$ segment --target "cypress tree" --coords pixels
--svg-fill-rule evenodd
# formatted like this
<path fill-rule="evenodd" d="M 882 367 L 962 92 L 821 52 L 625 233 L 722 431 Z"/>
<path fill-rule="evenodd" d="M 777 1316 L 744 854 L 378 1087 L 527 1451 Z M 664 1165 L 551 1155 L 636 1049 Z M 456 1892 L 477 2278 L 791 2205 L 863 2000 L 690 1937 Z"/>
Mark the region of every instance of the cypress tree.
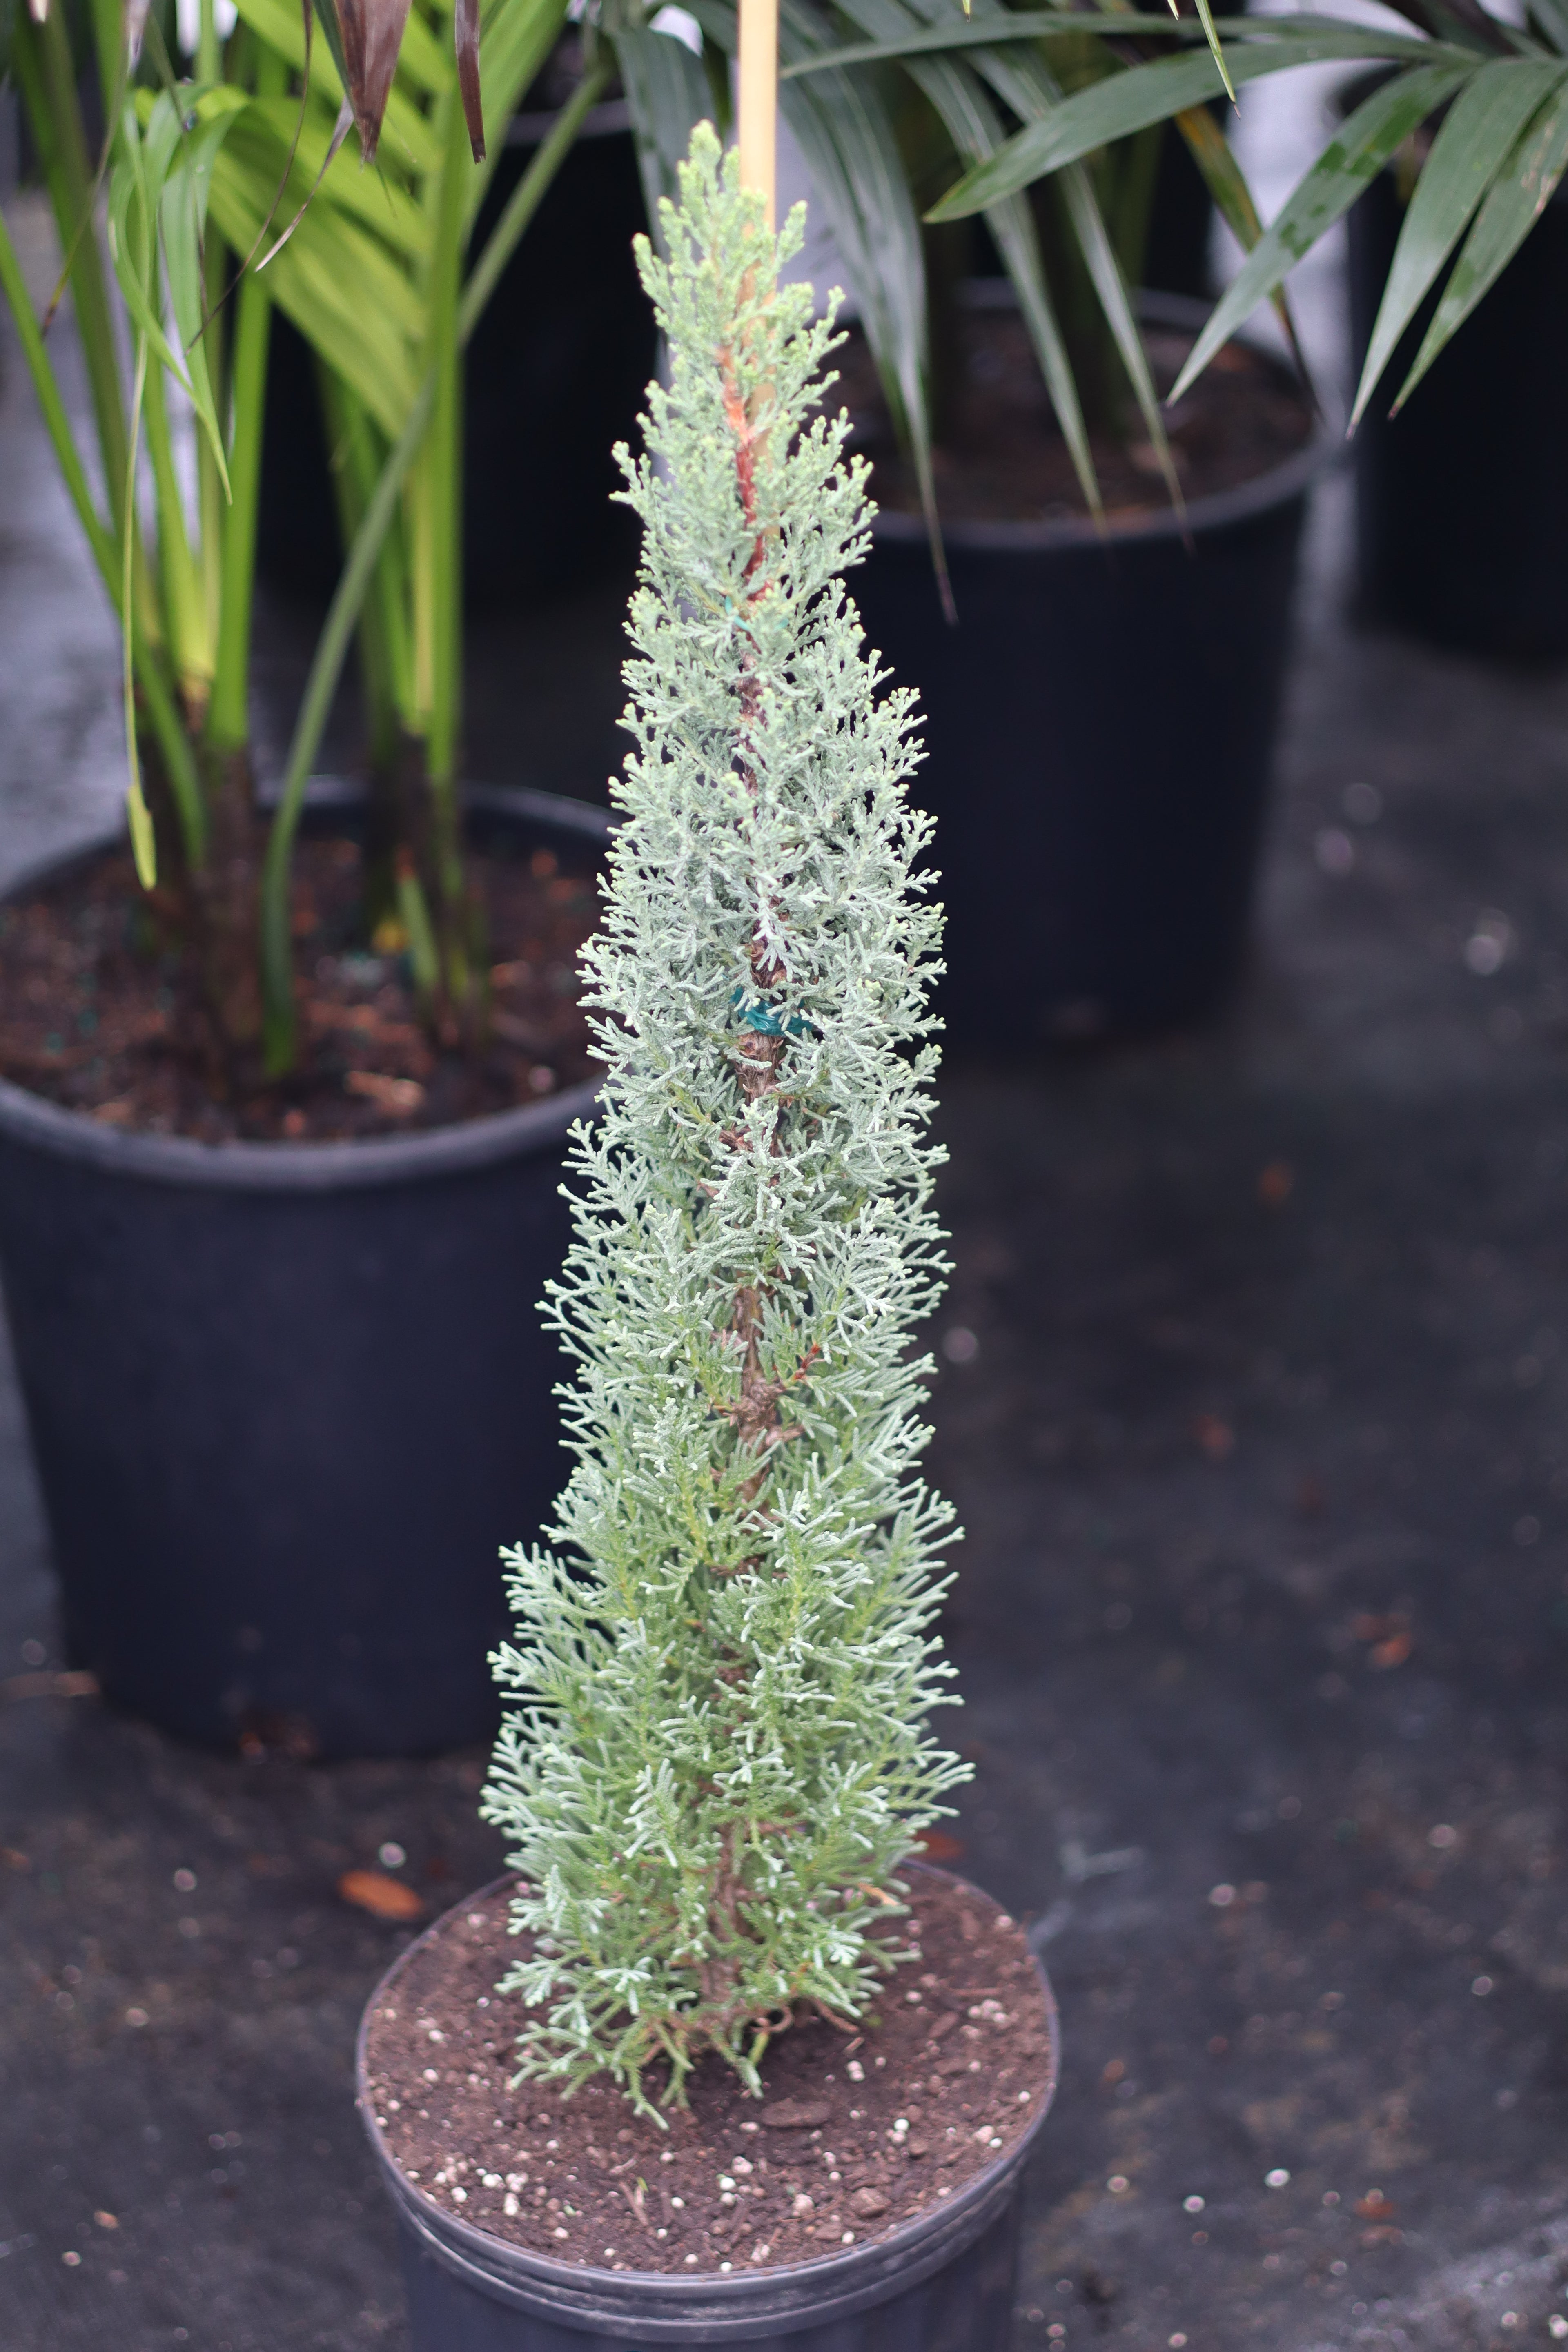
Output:
<path fill-rule="evenodd" d="M 638 265 L 668 345 L 668 388 L 649 387 L 645 455 L 616 451 L 645 538 L 630 614 L 626 760 L 601 927 L 586 952 L 587 998 L 607 1076 L 599 1119 L 572 1138 L 574 1241 L 546 1311 L 576 1367 L 565 1410 L 574 1465 L 543 1549 L 507 1553 L 516 1634 L 493 1661 L 510 1704 L 484 1801 L 523 1881 L 512 1914 L 532 1946 L 503 1984 L 537 2009 L 519 2047 L 522 2072 L 572 2084 L 607 2068 L 642 2108 L 651 2088 L 678 2102 L 701 2053 L 715 2051 L 753 2091 L 769 2038 L 810 2008 L 851 2021 L 910 1951 L 897 1870 L 966 1768 L 934 1743 L 929 1710 L 952 1695 L 932 1626 L 952 1513 L 918 1476 L 926 1360 L 910 1349 L 946 1271 L 930 1196 L 938 1151 L 925 1138 L 936 1052 L 928 1004 L 942 922 L 915 868 L 930 824 L 906 798 L 917 757 L 911 695 L 884 691 L 841 576 L 868 546 L 867 465 L 844 454 L 848 421 L 819 414 L 834 328 L 778 270 L 803 241 L 802 207 L 777 238 L 704 124 L 662 217 L 663 256 L 638 240 Z"/>

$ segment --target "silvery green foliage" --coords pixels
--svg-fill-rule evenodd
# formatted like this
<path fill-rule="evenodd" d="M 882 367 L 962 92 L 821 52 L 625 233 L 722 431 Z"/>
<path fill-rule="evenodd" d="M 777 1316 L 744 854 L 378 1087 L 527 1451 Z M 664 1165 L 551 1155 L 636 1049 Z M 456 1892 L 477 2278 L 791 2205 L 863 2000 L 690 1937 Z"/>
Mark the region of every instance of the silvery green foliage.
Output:
<path fill-rule="evenodd" d="M 575 1238 L 549 1313 L 578 1366 L 565 1409 L 576 1461 L 545 1550 L 508 1554 L 517 1637 L 493 1662 L 514 1698 L 484 1801 L 526 1883 L 512 1917 L 541 1940 L 503 1987 L 548 2010 L 520 2043 L 523 2071 L 575 2080 L 608 2068 L 641 2105 L 650 2064 L 676 2100 L 695 2059 L 716 2049 L 752 2087 L 769 2033 L 811 2003 L 842 2021 L 859 2016 L 897 1958 L 898 1865 L 966 1768 L 934 1746 L 926 1718 L 949 1676 L 931 1630 L 951 1513 L 918 1479 L 924 1360 L 910 1357 L 910 1331 L 938 1298 L 944 1261 L 928 1199 L 937 1153 L 924 1139 L 935 1050 L 925 1004 L 942 921 L 910 873 L 929 822 L 908 805 L 912 698 L 883 697 L 839 574 L 866 545 L 866 467 L 841 456 L 847 422 L 814 417 L 833 331 L 776 272 L 802 241 L 802 213 L 776 242 L 705 124 L 663 219 L 668 263 L 639 239 L 638 262 L 669 344 L 670 388 L 649 387 L 648 457 L 619 456 L 646 538 L 630 616 L 628 756 L 602 928 L 586 953 L 598 1047 L 611 1073 L 598 1124 L 574 1132 Z"/>

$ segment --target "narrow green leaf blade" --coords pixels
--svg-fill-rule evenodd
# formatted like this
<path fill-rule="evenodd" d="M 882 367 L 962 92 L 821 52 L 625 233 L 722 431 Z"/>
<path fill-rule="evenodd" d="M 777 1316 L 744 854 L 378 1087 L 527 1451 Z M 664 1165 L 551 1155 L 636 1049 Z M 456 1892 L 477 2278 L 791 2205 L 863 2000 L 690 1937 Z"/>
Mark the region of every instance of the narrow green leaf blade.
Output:
<path fill-rule="evenodd" d="M 1397 412 L 1450 338 L 1491 287 L 1540 217 L 1568 165 L 1568 89 L 1560 88 L 1524 133 L 1482 204 L 1447 285 L 1415 360 L 1394 405 Z"/>
<path fill-rule="evenodd" d="M 248 101 L 244 91 L 227 85 L 178 101 L 177 142 L 165 173 L 158 209 L 167 284 L 188 377 L 188 389 L 195 411 L 208 439 L 226 494 L 228 487 L 226 452 L 208 368 L 205 339 L 204 246 L 212 171 L 221 145 Z"/>
<path fill-rule="evenodd" d="M 1222 79 L 1226 94 L 1234 104 L 1237 95 L 1233 80 L 1226 63 L 1208 0 L 1195 0 L 1198 16 L 1204 29 L 1211 57 Z"/>
<path fill-rule="evenodd" d="M 126 793 L 127 819 L 137 877 L 143 890 L 150 891 L 155 887 L 157 878 L 156 844 L 153 818 L 144 796 L 140 773 L 133 772 Z"/>
<path fill-rule="evenodd" d="M 1406 137 L 1468 78 L 1468 69 L 1455 64 L 1420 67 L 1377 89 L 1351 114 L 1296 187 L 1210 316 L 1173 388 L 1172 401 L 1180 398 L 1226 341 L 1365 189 Z"/>
<path fill-rule="evenodd" d="M 1076 93 L 1043 119 L 1028 122 L 986 163 L 969 170 L 925 215 L 932 224 L 966 217 L 1011 193 L 1131 133 L 1222 94 L 1221 77 L 1206 53 L 1138 65 Z M 1373 37 L 1351 27 L 1313 33 L 1299 41 L 1268 40 L 1232 52 L 1232 78 L 1237 86 L 1304 64 L 1338 61 L 1370 55 L 1414 54 L 1422 61 L 1431 60 L 1436 45 L 1392 40 L 1376 47 L 1368 47 Z M 1541 72 L 1542 68 L 1510 64 L 1490 70 Z"/>
<path fill-rule="evenodd" d="M 781 68 L 781 80 L 857 65 L 899 61 L 913 56 L 985 48 L 992 46 L 1062 38 L 1080 39 L 1084 35 L 1154 36 L 1194 44 L 1203 36 L 1195 20 L 1165 15 L 1053 11 L 1006 11 L 999 24 L 992 15 L 966 15 L 900 34 L 866 40 L 799 59 Z M 1247 29 L 1253 20 L 1222 20 L 1232 29 Z"/>
<path fill-rule="evenodd" d="M 1350 421 L 1353 429 L 1403 335 L 1531 116 L 1568 75 L 1564 64 L 1507 59 L 1483 65 L 1460 93 L 1435 139 L 1407 211 L 1374 326 Z"/>
<path fill-rule="evenodd" d="M 1080 39 L 1084 35 L 1166 38 L 1191 45 L 1207 41 L 1207 29 L 1200 19 L 1134 12 L 1008 11 L 972 12 L 909 34 L 828 48 L 781 67 L 781 80 L 857 65 L 897 61 L 912 55 L 997 47 L 1058 39 Z M 1281 18 L 1246 16 L 1211 18 L 1215 38 L 1289 45 L 1327 31 L 1338 37 L 1345 29 L 1345 21 L 1302 13 Z M 1365 28 L 1352 54 L 1370 59 L 1426 56 L 1434 44 L 1398 33 L 1383 34 Z"/>
<path fill-rule="evenodd" d="M 109 211 L 109 244 L 117 278 L 135 332 L 146 340 L 151 353 L 186 393 L 190 388 L 184 366 L 164 333 L 157 296 L 156 244 L 139 142 L 134 162 L 126 155 L 124 139 L 120 143 L 120 158 L 110 176 Z"/>

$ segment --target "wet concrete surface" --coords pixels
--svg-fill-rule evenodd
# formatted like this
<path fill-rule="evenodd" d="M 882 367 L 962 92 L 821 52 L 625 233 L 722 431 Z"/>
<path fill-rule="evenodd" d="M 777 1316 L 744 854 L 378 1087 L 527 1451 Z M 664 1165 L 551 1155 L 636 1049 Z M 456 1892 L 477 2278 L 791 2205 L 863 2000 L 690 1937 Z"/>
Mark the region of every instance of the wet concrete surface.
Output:
<path fill-rule="evenodd" d="M 1563 1934 L 1568 1580 L 1568 681 L 1490 672 L 1346 630 L 1344 484 L 1321 499 L 1252 976 L 1234 1021 L 1208 1037 L 1024 1066 L 954 1068 L 942 1090 L 956 1280 L 939 1323 L 932 1465 L 968 1528 L 948 1625 L 977 1776 L 953 1827 L 966 1869 L 1032 1922 L 1065 2013 L 1065 2078 L 1030 2185 L 1016 2344 L 1314 2351 L 1373 2344 L 1457 2352 L 1545 2343 L 1568 2300 L 1568 1940 Z M 358 2008 L 402 1937 L 340 1904 L 336 1878 L 395 1841 L 407 1881 L 437 1906 L 498 1866 L 472 1810 L 482 1759 L 325 1769 L 196 1756 L 98 1707 L 11 1683 L 0 1706 L 0 2341 L 20 2352 L 189 2345 L 211 2352 L 405 2345 L 392 2238 L 352 2111 L 350 2062 Z M 7 872 L 114 807 L 114 654 L 12 361 L 0 396 L 0 853 Z M 549 620 L 497 625 L 479 646 L 475 772 L 596 792 L 614 747 L 616 611 L 609 591 Z M 0 1677 L 61 1664 L 46 1547 L 14 1384 L 0 1381 Z M 284 614 L 267 636 L 270 707 L 285 704 L 301 639 Z"/>

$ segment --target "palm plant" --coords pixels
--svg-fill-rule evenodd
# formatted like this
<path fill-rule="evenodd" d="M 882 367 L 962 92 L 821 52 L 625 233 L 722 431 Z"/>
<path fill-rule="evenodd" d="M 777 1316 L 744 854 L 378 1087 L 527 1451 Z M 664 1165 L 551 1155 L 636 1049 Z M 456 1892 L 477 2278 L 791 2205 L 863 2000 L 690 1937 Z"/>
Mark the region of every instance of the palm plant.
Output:
<path fill-rule="evenodd" d="M 1178 398 L 1251 310 L 1279 289 L 1289 271 L 1382 170 L 1403 153 L 1419 168 L 1353 403 L 1352 425 L 1363 415 L 1419 309 L 1448 271 L 1425 335 L 1393 400 L 1397 410 L 1508 264 L 1539 217 L 1568 163 L 1568 12 L 1560 0 L 1531 0 L 1523 24 L 1506 23 L 1472 0 L 1393 0 L 1412 30 L 1356 26 L 1308 13 L 1229 19 L 1214 27 L 1224 54 L 1197 47 L 1203 33 L 1194 21 L 1103 17 L 1092 29 L 1118 65 L 1106 79 L 1016 130 L 999 150 L 963 175 L 928 215 L 935 222 L 961 219 L 1013 196 L 1047 175 L 1073 170 L 1100 147 L 1200 104 L 1228 87 L 1310 63 L 1339 60 L 1387 69 L 1333 132 L 1265 235 L 1252 236 L 1244 268 L 1214 310 L 1171 395 Z M 996 39 L 984 23 L 951 28 L 923 46 L 945 51 Z M 1179 55 L 1128 57 L 1122 28 L 1135 29 L 1140 44 L 1177 43 Z M 1027 45 L 1050 28 L 1047 18 L 1018 16 L 1008 37 Z M 881 43 L 877 57 L 911 54 Z M 1427 144 L 1423 127 L 1441 118 Z"/>
<path fill-rule="evenodd" d="M 482 109 L 505 119 L 560 28 L 565 0 L 496 0 L 479 74 L 478 17 L 468 0 L 369 28 L 355 8 L 322 9 L 323 42 L 285 8 L 251 4 L 225 45 L 205 0 L 194 75 L 181 79 L 142 0 L 88 0 L 94 62 L 110 130 L 96 167 L 62 10 L 37 0 L 37 14 L 16 19 L 1 62 L 18 84 L 57 224 L 90 391 L 90 428 L 71 417 L 38 316 L 1 219 L 0 279 L 58 461 L 122 631 L 132 835 L 140 873 L 184 949 L 217 1087 L 241 1090 L 289 1069 L 296 1054 L 289 866 L 303 791 L 370 573 L 351 564 L 323 636 L 294 733 L 283 795 L 261 849 L 249 750 L 251 612 L 268 323 L 275 301 L 308 332 L 344 384 L 346 439 L 356 452 L 374 428 L 395 446 L 377 482 L 378 451 L 349 471 L 384 535 L 406 474 L 404 634 L 366 635 L 395 661 L 400 711 L 431 789 L 405 796 L 393 862 L 420 981 L 431 1003 L 472 1015 L 474 931 L 457 837 L 458 388 L 460 352 L 594 96 L 591 74 L 531 164 L 465 279 L 461 266 L 485 179 Z M 351 125 L 369 163 L 386 117 L 389 151 L 373 179 L 342 149 Z M 196 426 L 195 480 L 179 460 L 182 406 Z M 117 282 L 131 348 L 127 382 L 111 288 Z M 100 230 L 96 199 L 107 182 L 107 237 Z M 454 35 L 451 63 L 436 37 L 446 21 Z"/>
<path fill-rule="evenodd" d="M 130 327 L 133 381 L 126 385 L 94 205 L 100 178 L 89 153 L 69 35 L 59 8 L 14 22 L 9 54 L 59 233 L 90 394 L 94 467 L 71 420 L 7 230 L 0 220 L 0 278 L 64 479 L 122 629 L 132 764 L 131 829 L 144 882 L 161 867 L 163 898 L 191 945 L 214 1060 L 232 1073 L 259 1048 L 261 1010 L 255 960 L 247 698 L 251 579 L 258 478 L 260 385 L 268 343 L 268 296 L 256 280 L 246 283 L 233 310 L 203 332 L 221 257 L 203 246 L 205 181 L 226 113 L 274 87 L 272 62 L 255 51 L 234 60 L 232 79 L 221 82 L 209 4 L 191 99 L 133 86 L 140 29 L 114 0 L 91 0 L 89 25 L 110 125 L 109 244 Z M 175 400 L 183 394 L 198 423 L 197 485 L 190 496 L 177 466 Z M 143 528 L 136 489 L 142 446 L 153 495 L 153 529 Z M 195 103 L 200 119 L 187 129 L 184 107 Z"/>

